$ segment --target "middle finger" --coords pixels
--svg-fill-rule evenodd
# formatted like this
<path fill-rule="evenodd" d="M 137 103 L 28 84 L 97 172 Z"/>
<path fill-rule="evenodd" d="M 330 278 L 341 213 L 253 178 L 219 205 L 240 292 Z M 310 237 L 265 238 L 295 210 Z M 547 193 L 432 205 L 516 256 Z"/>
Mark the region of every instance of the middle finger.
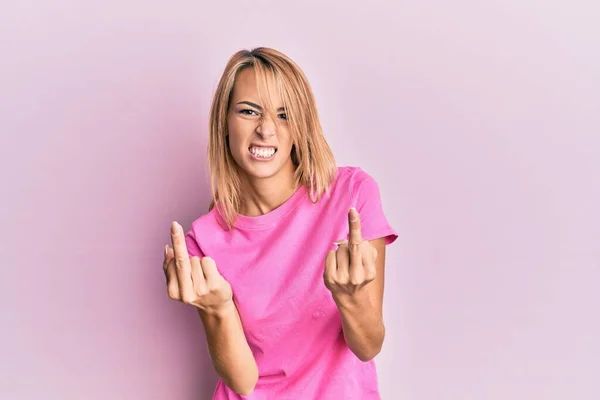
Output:
<path fill-rule="evenodd" d="M 182 228 L 177 222 L 173 222 L 171 228 L 171 237 L 173 245 L 175 267 L 181 298 L 183 302 L 193 301 L 194 295 L 191 273 L 191 266 L 186 244 Z"/>

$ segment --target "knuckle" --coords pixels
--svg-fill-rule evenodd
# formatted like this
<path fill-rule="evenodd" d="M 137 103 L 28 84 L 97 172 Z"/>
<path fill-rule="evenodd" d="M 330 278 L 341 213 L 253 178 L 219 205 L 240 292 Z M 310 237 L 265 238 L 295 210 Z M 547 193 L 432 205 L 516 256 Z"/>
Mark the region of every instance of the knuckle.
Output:
<path fill-rule="evenodd" d="M 201 263 L 199 258 L 197 257 L 194 257 L 190 258 L 190 264 L 191 268 L 195 270 L 197 269 L 201 269 Z"/>
<path fill-rule="evenodd" d="M 212 258 L 205 256 L 200 259 L 200 264 L 204 267 L 212 267 L 216 266 L 216 264 Z"/>
<path fill-rule="evenodd" d="M 206 288 L 206 294 L 210 294 L 212 295 L 217 294 L 217 295 L 225 292 L 225 287 L 219 284 L 212 284 Z"/>
<path fill-rule="evenodd" d="M 210 294 L 211 293 L 216 293 L 214 292 L 218 291 L 218 285 L 211 281 L 206 281 L 206 283 L 203 287 L 198 290 L 202 295 Z"/>
<path fill-rule="evenodd" d="M 350 279 L 350 284 L 353 286 L 357 286 L 363 283 L 363 279 L 356 277 Z"/>
<path fill-rule="evenodd" d="M 181 301 L 186 304 L 192 304 L 195 300 L 196 298 L 194 294 L 192 293 L 182 293 L 181 296 Z"/>
<path fill-rule="evenodd" d="M 371 281 L 375 279 L 377 274 L 375 270 L 369 270 L 367 274 L 367 280 Z"/>
<path fill-rule="evenodd" d="M 199 296 L 205 296 L 209 294 L 214 291 L 214 286 L 216 286 L 212 283 L 207 281 L 201 285 L 197 288 L 197 292 L 199 293 Z"/>
<path fill-rule="evenodd" d="M 173 300 L 179 300 L 179 292 L 177 288 L 172 285 L 169 285 L 168 288 L 168 296 Z"/>

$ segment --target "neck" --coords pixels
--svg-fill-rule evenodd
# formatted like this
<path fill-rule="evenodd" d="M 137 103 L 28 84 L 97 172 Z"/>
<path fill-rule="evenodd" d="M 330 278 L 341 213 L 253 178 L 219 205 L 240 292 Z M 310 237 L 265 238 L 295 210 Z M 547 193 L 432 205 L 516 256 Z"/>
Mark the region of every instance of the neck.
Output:
<path fill-rule="evenodd" d="M 247 176 L 242 177 L 242 188 L 243 196 L 241 208 L 241 214 L 252 217 L 263 215 L 268 213 L 280 206 L 293 195 L 299 187 L 294 178 L 293 171 L 282 170 L 273 177 L 265 178 L 251 178 Z"/>

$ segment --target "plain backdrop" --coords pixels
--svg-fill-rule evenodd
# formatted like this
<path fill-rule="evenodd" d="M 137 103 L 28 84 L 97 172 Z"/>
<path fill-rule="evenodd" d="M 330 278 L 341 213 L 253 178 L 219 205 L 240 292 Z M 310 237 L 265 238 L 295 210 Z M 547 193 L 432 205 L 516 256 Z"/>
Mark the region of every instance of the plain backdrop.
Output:
<path fill-rule="evenodd" d="M 168 299 L 160 263 L 171 220 L 179 220 L 185 229 L 208 208 L 209 195 L 205 161 L 208 110 L 215 86 L 229 56 L 239 49 L 270 45 L 288 54 L 304 69 L 314 89 L 323 125 L 339 165 L 359 165 L 378 180 L 385 212 L 400 237 L 388 250 L 384 312 L 387 334 L 383 351 L 376 359 L 383 400 L 591 400 L 600 398 L 600 296 L 597 289 L 600 278 L 600 50 L 599 6 L 593 1 L 489 0 L 396 2 L 390 1 L 162 1 L 4 0 L 0 5 L 0 263 L 0 398 L 10 400 L 183 400 L 210 399 L 216 378 L 209 361 L 201 323 L 192 309 Z"/>

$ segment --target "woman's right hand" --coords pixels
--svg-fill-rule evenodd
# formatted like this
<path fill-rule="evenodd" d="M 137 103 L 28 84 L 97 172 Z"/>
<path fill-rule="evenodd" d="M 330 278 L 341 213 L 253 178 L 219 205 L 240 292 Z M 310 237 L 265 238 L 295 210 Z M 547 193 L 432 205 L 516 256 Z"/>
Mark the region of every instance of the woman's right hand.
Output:
<path fill-rule="evenodd" d="M 233 297 L 231 285 L 221 276 L 213 259 L 209 257 L 189 257 L 182 226 L 173 221 L 171 228 L 171 238 L 173 247 L 165 246 L 163 269 L 166 277 L 169 298 L 192 305 L 209 314 L 217 313 L 228 308 L 233 305 Z"/>

